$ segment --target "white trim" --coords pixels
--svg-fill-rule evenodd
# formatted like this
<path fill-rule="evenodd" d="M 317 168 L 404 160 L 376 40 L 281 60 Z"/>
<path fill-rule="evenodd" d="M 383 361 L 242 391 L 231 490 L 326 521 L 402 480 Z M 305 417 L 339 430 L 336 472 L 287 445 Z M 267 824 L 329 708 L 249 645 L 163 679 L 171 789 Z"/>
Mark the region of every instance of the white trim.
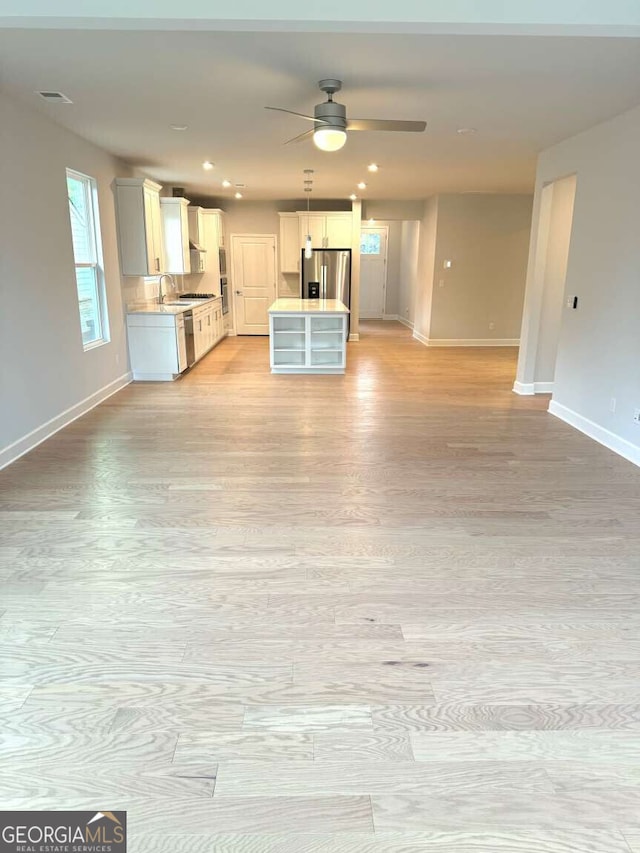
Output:
<path fill-rule="evenodd" d="M 435 347 L 515 347 L 519 346 L 519 339 L 429 339 L 428 346 Z"/>
<path fill-rule="evenodd" d="M 640 467 L 640 446 L 634 444 L 557 402 L 553 400 L 549 404 L 548 412 L 634 464 Z"/>
<path fill-rule="evenodd" d="M 414 337 L 426 346 L 433 347 L 518 347 L 520 342 L 519 339 L 428 339 L 414 330 Z"/>
<path fill-rule="evenodd" d="M 516 380 L 512 389 L 514 393 L 521 395 L 548 394 L 553 393 L 554 387 L 554 382 L 545 382 L 523 383 Z"/>
<path fill-rule="evenodd" d="M 30 432 L 26 435 L 4 448 L 0 452 L 0 470 L 14 462 L 62 429 L 95 407 L 130 383 L 132 379 L 132 372 L 127 372 L 110 383 Z"/>
<path fill-rule="evenodd" d="M 408 328 L 412 330 L 414 329 L 414 325 L 412 321 L 399 315 L 397 315 L 397 320 L 402 324 Z"/>

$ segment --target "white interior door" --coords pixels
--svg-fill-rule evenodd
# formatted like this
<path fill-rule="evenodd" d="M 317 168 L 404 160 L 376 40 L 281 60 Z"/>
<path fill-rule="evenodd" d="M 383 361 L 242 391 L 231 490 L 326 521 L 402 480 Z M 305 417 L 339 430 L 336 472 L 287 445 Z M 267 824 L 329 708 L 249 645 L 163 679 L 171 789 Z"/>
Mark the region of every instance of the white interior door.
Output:
<path fill-rule="evenodd" d="M 388 230 L 386 226 L 362 228 L 361 233 L 360 260 L 361 258 L 359 318 L 382 318 L 384 313 L 386 282 Z"/>
<path fill-rule="evenodd" d="M 268 309 L 276 297 L 276 239 L 274 235 L 233 235 L 231 248 L 233 277 L 232 284 L 236 330 L 237 335 L 269 335 Z"/>

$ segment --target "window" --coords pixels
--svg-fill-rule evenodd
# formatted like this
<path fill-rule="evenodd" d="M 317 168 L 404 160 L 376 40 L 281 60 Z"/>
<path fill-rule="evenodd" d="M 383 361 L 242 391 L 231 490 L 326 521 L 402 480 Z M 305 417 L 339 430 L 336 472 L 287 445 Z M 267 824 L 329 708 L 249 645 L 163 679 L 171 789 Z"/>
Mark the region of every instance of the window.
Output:
<path fill-rule="evenodd" d="M 108 335 L 106 303 L 97 200 L 97 187 L 94 179 L 74 171 L 66 170 L 67 185 L 80 320 L 83 346 L 86 350 L 107 342 Z"/>
<path fill-rule="evenodd" d="M 372 255 L 379 255 L 381 252 L 381 234 L 373 232 L 361 232 L 361 241 L 360 250 L 361 254 Z"/>

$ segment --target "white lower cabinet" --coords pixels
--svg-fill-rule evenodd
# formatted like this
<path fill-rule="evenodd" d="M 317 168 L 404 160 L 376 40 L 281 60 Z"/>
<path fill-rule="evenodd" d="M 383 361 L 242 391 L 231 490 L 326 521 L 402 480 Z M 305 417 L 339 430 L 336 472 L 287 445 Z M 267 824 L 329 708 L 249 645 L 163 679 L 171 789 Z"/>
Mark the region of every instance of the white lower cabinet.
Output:
<path fill-rule="evenodd" d="M 194 346 L 196 362 L 221 340 L 226 334 L 223 320 L 221 299 L 217 298 L 206 305 L 193 310 Z"/>
<path fill-rule="evenodd" d="M 169 381 L 177 378 L 187 367 L 187 351 L 184 314 L 162 314 L 141 312 L 127 315 L 127 326 L 131 367 L 134 380 L 159 381 Z M 226 336 L 222 311 L 222 302 L 219 297 L 206 304 L 193 308 L 193 338 L 195 363 Z"/>
<path fill-rule="evenodd" d="M 134 380 L 165 381 L 174 379 L 187 368 L 187 361 L 184 318 L 182 314 L 172 315 L 150 314 L 128 314 L 127 319 L 127 327 L 131 367 Z"/>

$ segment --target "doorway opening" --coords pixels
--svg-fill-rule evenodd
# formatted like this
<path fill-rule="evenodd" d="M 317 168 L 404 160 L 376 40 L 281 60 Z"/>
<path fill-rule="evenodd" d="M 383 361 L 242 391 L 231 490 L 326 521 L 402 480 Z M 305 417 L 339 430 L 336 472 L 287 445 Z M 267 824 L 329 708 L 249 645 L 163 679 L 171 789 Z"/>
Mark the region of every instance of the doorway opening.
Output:
<path fill-rule="evenodd" d="M 387 277 L 388 226 L 369 226 L 361 228 L 360 253 L 360 288 L 359 319 L 382 319 L 385 313 Z"/>

